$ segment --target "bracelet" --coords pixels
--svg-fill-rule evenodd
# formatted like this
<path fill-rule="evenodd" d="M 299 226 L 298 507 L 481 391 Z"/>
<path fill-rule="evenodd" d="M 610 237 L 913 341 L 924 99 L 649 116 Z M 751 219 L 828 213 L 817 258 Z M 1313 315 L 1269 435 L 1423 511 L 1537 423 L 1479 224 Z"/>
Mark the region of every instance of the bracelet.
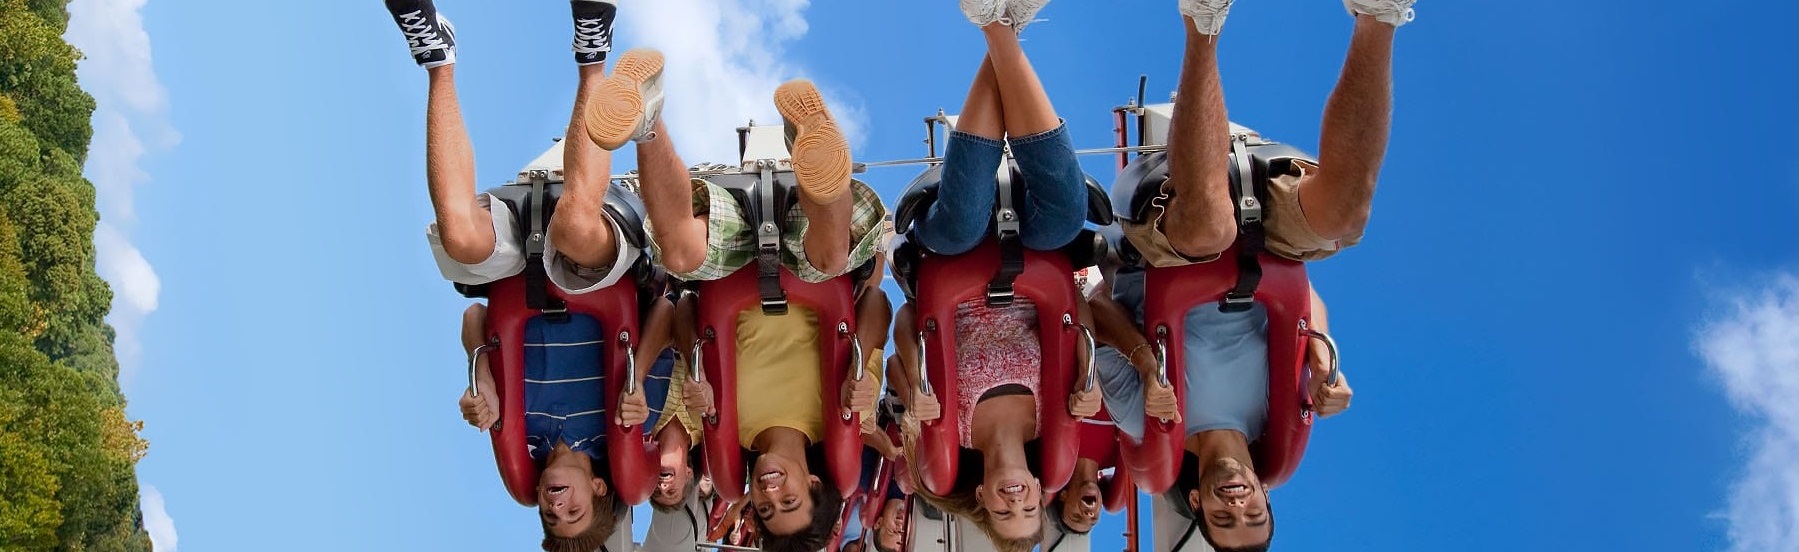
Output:
<path fill-rule="evenodd" d="M 1135 354 L 1140 350 L 1148 347 L 1151 345 L 1147 342 L 1140 344 L 1129 351 L 1129 352 L 1126 356 L 1127 361 L 1134 359 Z"/>

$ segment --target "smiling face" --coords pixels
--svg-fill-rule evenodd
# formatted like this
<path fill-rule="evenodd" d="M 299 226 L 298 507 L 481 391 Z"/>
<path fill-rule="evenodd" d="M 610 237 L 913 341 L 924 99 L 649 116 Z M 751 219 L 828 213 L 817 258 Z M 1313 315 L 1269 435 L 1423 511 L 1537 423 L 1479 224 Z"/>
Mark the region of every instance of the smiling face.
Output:
<path fill-rule="evenodd" d="M 1272 513 L 1269 508 L 1267 490 L 1253 471 L 1236 460 L 1225 458 L 1201 469 L 1198 488 L 1189 492 L 1188 501 L 1200 522 L 1206 524 L 1208 537 L 1215 546 L 1234 548 L 1260 545 L 1269 541 L 1272 531 Z"/>
<path fill-rule="evenodd" d="M 802 464 L 772 453 L 766 453 L 758 458 L 752 471 L 755 478 L 750 487 L 750 499 L 753 507 L 764 528 L 775 535 L 793 535 L 811 526 L 813 503 L 811 490 L 819 484 L 819 479 L 806 473 Z"/>
<path fill-rule="evenodd" d="M 976 497 L 981 507 L 985 509 L 994 532 L 999 536 L 1008 539 L 1026 539 L 1042 533 L 1042 495 L 1040 482 L 1024 468 L 1010 469 L 990 470 L 976 490 Z"/>
<path fill-rule="evenodd" d="M 547 532 L 558 537 L 571 538 L 584 533 L 592 524 L 595 518 L 593 508 L 595 496 L 607 492 L 605 481 L 592 475 L 591 470 L 561 466 L 545 469 L 540 478 L 537 494 L 539 510 Z"/>

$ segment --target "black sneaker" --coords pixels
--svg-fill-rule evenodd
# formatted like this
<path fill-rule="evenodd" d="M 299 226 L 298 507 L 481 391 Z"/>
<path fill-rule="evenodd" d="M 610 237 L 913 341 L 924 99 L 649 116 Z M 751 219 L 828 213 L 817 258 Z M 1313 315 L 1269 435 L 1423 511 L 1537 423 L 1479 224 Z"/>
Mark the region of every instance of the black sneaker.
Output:
<path fill-rule="evenodd" d="M 454 30 L 448 19 L 439 14 L 431 0 L 386 0 L 386 5 L 407 40 L 411 54 L 417 64 L 426 68 L 431 68 L 455 63 L 455 53 Z"/>
<path fill-rule="evenodd" d="M 573 50 L 577 64 L 584 66 L 604 62 L 611 48 L 613 25 L 616 14 L 615 0 L 570 0 L 575 30 L 573 42 Z"/>

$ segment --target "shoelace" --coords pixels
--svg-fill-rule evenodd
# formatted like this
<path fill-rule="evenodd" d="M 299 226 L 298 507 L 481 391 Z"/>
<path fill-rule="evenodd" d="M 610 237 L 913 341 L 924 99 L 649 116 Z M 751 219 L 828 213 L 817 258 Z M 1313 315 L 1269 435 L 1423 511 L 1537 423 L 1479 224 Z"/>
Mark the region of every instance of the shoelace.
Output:
<path fill-rule="evenodd" d="M 416 57 L 434 50 L 445 49 L 447 46 L 435 29 L 423 16 L 422 10 L 400 15 L 401 19 L 400 26 L 408 41 L 411 55 Z"/>
<path fill-rule="evenodd" d="M 610 29 L 603 26 L 602 19 L 575 19 L 575 37 L 573 46 L 576 53 L 588 55 L 609 51 L 611 34 Z"/>

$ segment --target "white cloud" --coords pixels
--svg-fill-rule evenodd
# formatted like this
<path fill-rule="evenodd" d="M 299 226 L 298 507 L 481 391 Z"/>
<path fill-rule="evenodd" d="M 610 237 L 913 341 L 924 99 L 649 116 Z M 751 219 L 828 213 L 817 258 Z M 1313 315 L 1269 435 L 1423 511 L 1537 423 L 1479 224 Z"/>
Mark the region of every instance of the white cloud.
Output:
<path fill-rule="evenodd" d="M 145 529 L 151 539 L 154 552 L 176 552 L 178 539 L 173 520 L 166 511 L 163 497 L 155 487 L 148 485 L 141 485 L 143 521 Z"/>
<path fill-rule="evenodd" d="M 137 221 L 133 203 L 134 189 L 150 180 L 140 164 L 145 154 L 174 147 L 180 137 L 168 122 L 168 95 L 154 72 L 149 38 L 140 15 L 146 0 L 73 0 L 68 7 L 71 17 L 65 39 L 86 54 L 78 68 L 79 82 L 97 101 L 93 118 L 94 132 L 85 172 L 97 189 L 97 204 L 102 220 L 95 235 L 98 271 L 117 291 L 109 321 L 116 329 L 122 383 L 128 385 L 135 378 L 141 344 L 138 340 L 143 320 L 157 308 L 160 283 L 151 264 L 131 241 L 128 228 Z"/>
<path fill-rule="evenodd" d="M 781 82 L 807 76 L 803 69 L 783 62 L 785 46 L 808 32 L 804 13 L 809 0 L 661 0 L 628 4 L 621 8 L 618 31 L 623 38 L 614 45 L 621 49 L 642 46 L 656 48 L 665 55 L 665 122 L 689 165 L 704 162 L 734 163 L 737 159 L 735 129 L 753 119 L 759 124 L 780 124 L 780 118 L 772 103 L 772 94 Z M 818 83 L 853 148 L 862 145 L 867 114 L 860 106 L 848 101 L 825 82 Z"/>
<path fill-rule="evenodd" d="M 1699 328 L 1693 346 L 1722 384 L 1732 404 L 1753 421 L 1753 427 L 1744 437 L 1748 455 L 1747 466 L 1730 488 L 1728 503 L 1719 515 L 1729 522 L 1728 533 L 1732 551 L 1799 550 L 1799 400 L 1799 313 L 1799 275 L 1782 274 L 1760 288 L 1723 295 L 1718 303 L 1724 307 Z"/>

